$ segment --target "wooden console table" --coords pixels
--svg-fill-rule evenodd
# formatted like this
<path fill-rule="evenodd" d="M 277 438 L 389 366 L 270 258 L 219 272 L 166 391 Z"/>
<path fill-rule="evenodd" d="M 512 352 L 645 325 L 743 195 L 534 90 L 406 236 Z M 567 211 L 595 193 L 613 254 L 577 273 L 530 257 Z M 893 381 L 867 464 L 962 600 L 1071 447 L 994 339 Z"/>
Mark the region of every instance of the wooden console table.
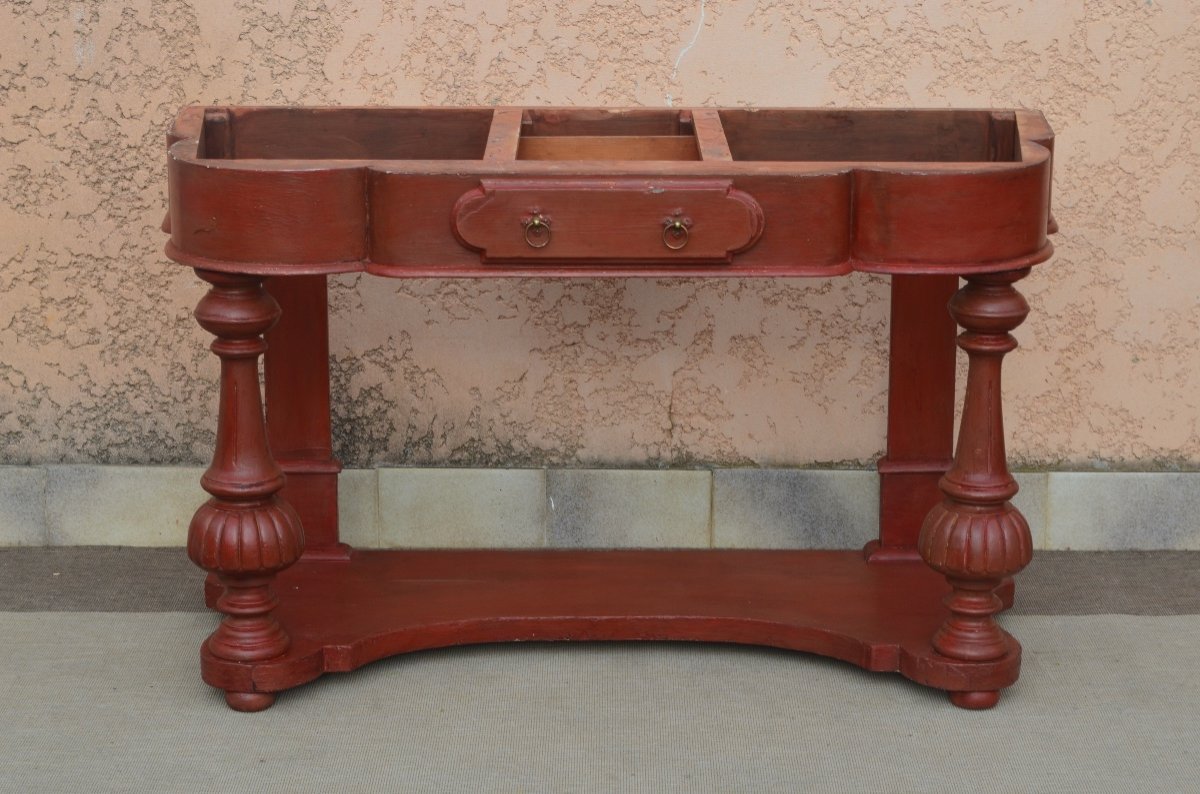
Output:
<path fill-rule="evenodd" d="M 762 644 L 822 654 L 945 690 L 961 708 L 990 708 L 1018 675 L 1021 646 L 992 619 L 1012 602 L 1011 577 L 1031 560 L 1030 528 L 1009 501 L 1018 489 L 1005 464 L 999 370 L 1029 307 L 1012 285 L 1049 256 L 1052 131 L 1034 111 L 717 109 L 325 108 L 192 107 L 180 112 L 169 135 L 169 256 L 212 285 L 195 312 L 222 364 L 215 459 L 201 481 L 211 496 L 191 521 L 187 553 L 209 573 L 208 598 L 225 617 L 201 650 L 202 677 L 240 711 L 264 710 L 279 691 L 389 655 L 454 644 L 525 640 L 689 640 Z M 355 551 L 338 542 L 336 497 L 339 466 L 331 447 L 326 275 L 359 271 L 390 277 L 832 277 L 857 270 L 891 275 L 892 316 L 886 456 L 880 461 L 880 534 L 865 551 L 597 550 Z M 952 457 L 956 322 L 970 367 L 957 450 Z M 257 361 L 265 353 L 265 420 Z"/>

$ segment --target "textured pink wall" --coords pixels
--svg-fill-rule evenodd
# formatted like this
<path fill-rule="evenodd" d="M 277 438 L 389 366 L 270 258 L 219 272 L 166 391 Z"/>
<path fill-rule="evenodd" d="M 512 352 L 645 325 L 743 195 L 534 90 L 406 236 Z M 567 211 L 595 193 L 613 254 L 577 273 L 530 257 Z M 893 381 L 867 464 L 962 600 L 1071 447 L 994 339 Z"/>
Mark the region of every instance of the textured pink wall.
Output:
<path fill-rule="evenodd" d="M 1200 181 L 1200 7 L 1184 2 L 822 2 L 483 2 L 211 2 L 16 0 L 0 7 L 0 461 L 196 462 L 208 457 L 215 365 L 189 315 L 201 291 L 190 272 L 165 263 L 158 226 L 164 209 L 163 128 L 178 106 L 191 103 L 1022 106 L 1044 109 L 1059 135 L 1056 174 L 1057 258 L 1025 283 L 1034 308 L 1007 376 L 1012 457 L 1025 464 L 1157 468 L 1200 463 Z M 339 445 L 348 462 L 622 464 L 869 462 L 882 448 L 886 321 L 885 281 L 854 276 L 840 281 L 386 281 L 339 277 L 333 290 Z"/>

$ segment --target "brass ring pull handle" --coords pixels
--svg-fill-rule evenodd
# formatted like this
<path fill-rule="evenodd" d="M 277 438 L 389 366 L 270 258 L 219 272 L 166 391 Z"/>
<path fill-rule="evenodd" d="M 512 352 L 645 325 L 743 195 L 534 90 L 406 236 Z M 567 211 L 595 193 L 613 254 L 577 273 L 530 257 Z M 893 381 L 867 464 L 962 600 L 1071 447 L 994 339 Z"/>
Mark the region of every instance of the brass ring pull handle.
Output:
<path fill-rule="evenodd" d="M 670 250 L 680 250 L 686 246 L 690 237 L 689 228 L 691 224 L 690 219 L 678 216 L 674 216 L 665 220 L 662 238 L 664 245 Z"/>
<path fill-rule="evenodd" d="M 524 225 L 524 240 L 531 247 L 536 249 L 545 247 L 549 244 L 551 236 L 550 224 L 549 219 L 536 212 L 527 218 Z"/>

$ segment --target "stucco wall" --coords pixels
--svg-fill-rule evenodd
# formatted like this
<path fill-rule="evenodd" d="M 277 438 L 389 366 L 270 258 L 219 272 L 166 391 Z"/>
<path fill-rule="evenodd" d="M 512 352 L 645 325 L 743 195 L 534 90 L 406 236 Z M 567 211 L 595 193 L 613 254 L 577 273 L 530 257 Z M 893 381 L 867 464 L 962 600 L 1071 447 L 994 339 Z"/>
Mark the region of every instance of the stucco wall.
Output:
<path fill-rule="evenodd" d="M 8 0 L 0 15 L 0 462 L 201 462 L 209 456 L 216 366 L 189 314 L 202 291 L 190 271 L 169 264 L 161 254 L 165 182 L 162 133 L 173 112 L 187 103 L 1025 106 L 1044 109 L 1058 133 L 1055 189 L 1058 255 L 1023 284 L 1034 308 L 1006 377 L 1011 456 L 1024 465 L 1168 468 L 1200 463 L 1200 122 L 1200 6 L 1182 0 L 938 2 L 574 2 L 563 0 L 424 2 L 281 0 L 273 2 Z M 887 306 L 884 280 L 859 276 L 833 281 L 386 281 L 342 276 L 334 280 L 333 342 L 340 453 L 347 463 L 592 464 L 868 463 L 882 448 Z"/>

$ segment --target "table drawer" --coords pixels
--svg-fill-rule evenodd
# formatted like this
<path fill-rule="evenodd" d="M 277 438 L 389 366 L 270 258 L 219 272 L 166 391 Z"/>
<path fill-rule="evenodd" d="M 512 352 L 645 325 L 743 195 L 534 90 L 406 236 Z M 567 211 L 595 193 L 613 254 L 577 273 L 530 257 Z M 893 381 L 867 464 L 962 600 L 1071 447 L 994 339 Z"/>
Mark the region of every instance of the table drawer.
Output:
<path fill-rule="evenodd" d="M 734 188 L 730 179 L 483 179 L 479 187 L 462 195 L 453 209 L 452 224 L 457 239 L 466 247 L 479 252 L 482 263 L 544 263 L 549 264 L 626 261 L 632 263 L 729 264 L 735 255 L 755 245 L 765 225 L 762 209 L 752 196 Z"/>

